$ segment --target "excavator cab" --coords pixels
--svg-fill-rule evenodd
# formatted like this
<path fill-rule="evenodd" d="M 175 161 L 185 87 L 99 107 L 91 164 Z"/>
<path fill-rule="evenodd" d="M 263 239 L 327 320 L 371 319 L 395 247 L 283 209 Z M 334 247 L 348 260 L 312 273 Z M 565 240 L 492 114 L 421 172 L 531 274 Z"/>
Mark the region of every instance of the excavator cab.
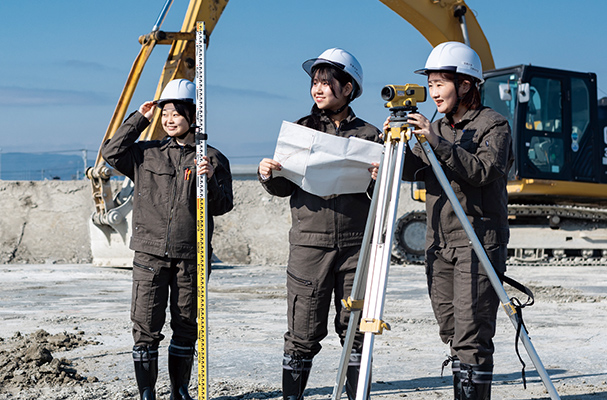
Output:
<path fill-rule="evenodd" d="M 511 198 L 534 198 L 539 202 L 567 202 L 575 198 L 596 199 L 596 194 L 587 187 L 581 191 L 571 190 L 569 184 L 586 183 L 605 183 L 607 179 L 607 159 L 603 159 L 607 144 L 602 131 L 599 127 L 596 82 L 596 75 L 592 73 L 582 73 L 524 65 L 485 72 L 485 81 L 481 90 L 483 104 L 492 108 L 508 118 L 512 131 L 515 162 L 509 176 L 510 181 L 509 192 Z M 551 181 L 552 190 L 534 189 L 530 188 L 531 181 Z M 562 190 L 554 191 L 556 186 L 563 186 Z"/>

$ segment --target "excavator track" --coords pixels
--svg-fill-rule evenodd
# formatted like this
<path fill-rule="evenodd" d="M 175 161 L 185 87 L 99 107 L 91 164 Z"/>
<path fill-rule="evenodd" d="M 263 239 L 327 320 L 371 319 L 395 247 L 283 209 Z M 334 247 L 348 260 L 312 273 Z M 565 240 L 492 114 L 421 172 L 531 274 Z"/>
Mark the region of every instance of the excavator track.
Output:
<path fill-rule="evenodd" d="M 509 252 L 508 265 L 527 265 L 578 266 L 599 265 L 607 263 L 607 209 L 603 208 L 571 205 L 550 205 L 510 204 L 508 207 L 511 238 L 509 245 Z"/>
<path fill-rule="evenodd" d="M 586 266 L 607 265 L 607 208 L 603 208 L 567 205 L 548 205 L 510 204 L 508 207 L 510 231 L 510 242 L 508 246 L 508 265 L 525 266 L 541 265 L 562 266 Z M 393 257 L 396 262 L 407 264 L 421 264 L 425 261 L 422 247 L 425 243 L 425 229 L 426 217 L 425 212 L 415 211 L 402 216 L 396 224 Z"/>

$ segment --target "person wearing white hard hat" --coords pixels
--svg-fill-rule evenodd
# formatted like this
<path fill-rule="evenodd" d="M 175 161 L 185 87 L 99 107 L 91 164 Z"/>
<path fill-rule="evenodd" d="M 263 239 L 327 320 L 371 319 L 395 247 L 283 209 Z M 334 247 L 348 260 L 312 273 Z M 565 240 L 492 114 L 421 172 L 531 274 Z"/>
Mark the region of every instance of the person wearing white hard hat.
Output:
<path fill-rule="evenodd" d="M 141 400 L 155 399 L 155 386 L 158 374 L 158 347 L 164 336 L 161 332 L 164 325 L 167 303 L 170 309 L 172 335 L 168 351 L 168 364 L 172 400 L 191 400 L 188 390 L 197 337 L 197 214 L 196 151 L 194 133 L 190 126 L 195 122 L 195 84 L 185 79 L 175 79 L 167 84 L 158 100 L 145 102 L 125 120 L 113 136 L 102 145 L 102 155 L 110 165 L 133 181 L 134 185 L 131 249 L 135 251 L 133 266 L 133 292 L 131 310 L 134 344 L 132 356 Z M 208 249 L 212 254 L 211 240 L 213 229 L 213 216 L 224 214 L 233 208 L 232 179 L 228 159 L 215 148 L 208 146 L 207 156 L 198 164 L 198 173 L 206 175 L 208 182 L 209 238 Z M 167 136 L 164 140 L 137 142 L 140 135 L 149 125 L 157 106 L 161 109 L 161 124 Z"/>
<path fill-rule="evenodd" d="M 260 182 L 270 194 L 282 197 L 290 197 L 293 224 L 289 234 L 290 249 L 287 270 L 288 330 L 285 334 L 282 387 L 284 400 L 302 400 L 314 357 L 321 349 L 320 341 L 328 335 L 327 324 L 333 293 L 335 297 L 335 330 L 343 344 L 347 329 L 350 312 L 344 310 L 339 301 L 348 297 L 351 291 L 370 204 L 371 188 L 365 193 L 346 194 L 321 197 L 309 193 L 283 177 L 274 177 L 272 172 L 281 169 L 280 163 L 272 159 L 263 159 L 259 165 L 258 173 Z M 377 128 L 355 116 L 349 103 L 362 94 L 363 76 L 361 65 L 351 53 L 339 48 L 325 50 L 319 57 L 303 62 L 303 68 L 311 79 L 310 93 L 314 101 L 311 114 L 298 120 L 298 124 L 326 133 L 343 137 L 353 136 L 380 143 L 380 133 Z M 359 332 L 356 336 L 347 372 L 346 387 L 348 398 L 355 399 L 363 337 Z M 372 176 L 378 167 L 371 167 L 368 173 Z"/>
<path fill-rule="evenodd" d="M 413 132 L 425 136 L 439 161 L 492 264 L 498 274 L 506 271 L 507 245 L 509 237 L 506 183 L 513 160 L 510 128 L 506 118 L 481 103 L 479 84 L 483 81 L 481 61 L 474 50 L 460 42 L 447 42 L 434 47 L 424 68 L 415 72 L 427 76 L 429 94 L 444 117 L 432 123 L 420 113 L 409 114 L 407 121 L 416 127 Z M 418 143 L 412 150 L 407 145 L 403 181 L 424 181 L 426 192 L 427 226 L 426 245 L 426 269 L 429 293 L 442 341 L 450 346 L 449 360 L 452 364 L 455 400 L 490 399 L 493 366 L 494 338 L 499 299 L 480 263 L 461 224 Z"/>

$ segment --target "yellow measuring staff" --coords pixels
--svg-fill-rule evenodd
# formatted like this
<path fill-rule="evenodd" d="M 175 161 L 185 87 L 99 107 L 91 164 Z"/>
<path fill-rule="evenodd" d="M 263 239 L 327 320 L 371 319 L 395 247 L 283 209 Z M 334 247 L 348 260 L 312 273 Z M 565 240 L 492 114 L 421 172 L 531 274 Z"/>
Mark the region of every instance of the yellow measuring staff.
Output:
<path fill-rule="evenodd" d="M 207 180 L 206 175 L 197 174 L 197 276 L 198 344 L 198 400 L 207 400 L 208 396 L 207 339 L 207 285 L 208 267 L 210 263 L 207 242 L 208 234 L 207 211 Z M 207 148 L 205 93 L 205 65 L 206 35 L 204 22 L 197 22 L 196 27 L 196 121 L 197 128 L 196 133 L 196 157 L 197 165 L 202 161 L 202 157 L 207 155 Z"/>

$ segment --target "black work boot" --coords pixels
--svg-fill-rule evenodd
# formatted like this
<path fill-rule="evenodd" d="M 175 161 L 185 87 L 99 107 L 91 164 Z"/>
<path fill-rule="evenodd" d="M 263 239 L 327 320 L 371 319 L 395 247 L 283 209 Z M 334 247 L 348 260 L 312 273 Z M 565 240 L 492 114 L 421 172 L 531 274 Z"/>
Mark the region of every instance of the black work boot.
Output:
<path fill-rule="evenodd" d="M 305 359 L 295 356 L 284 354 L 282 366 L 283 370 L 282 384 L 283 394 L 283 400 L 302 400 L 304 396 L 304 392 L 312 365 L 312 359 Z"/>
<path fill-rule="evenodd" d="M 450 357 L 452 372 L 453 380 L 454 396 L 454 400 L 461 400 L 461 394 L 460 396 L 461 391 L 460 368 L 460 362 L 457 356 Z"/>
<path fill-rule="evenodd" d="M 158 374 L 158 352 L 157 348 L 151 348 L 147 346 L 134 346 L 132 354 L 134 362 L 135 374 L 141 400 L 155 400 L 155 386 Z"/>
<path fill-rule="evenodd" d="M 171 341 L 168 351 L 168 367 L 171 386 L 171 400 L 192 400 L 188 392 L 188 388 L 192 369 L 194 354 L 194 344 L 171 340 Z"/>
<path fill-rule="evenodd" d="M 460 397 L 457 399 L 466 400 L 491 400 L 491 389 L 493 365 L 484 365 L 460 363 Z"/>
<path fill-rule="evenodd" d="M 360 371 L 361 361 L 361 353 L 353 349 L 351 353 L 346 374 L 346 384 L 345 382 L 346 393 L 349 400 L 356 400 L 357 389 Z M 369 384 L 366 391 L 365 399 L 370 399 L 370 385 L 371 379 L 369 376 Z"/>

